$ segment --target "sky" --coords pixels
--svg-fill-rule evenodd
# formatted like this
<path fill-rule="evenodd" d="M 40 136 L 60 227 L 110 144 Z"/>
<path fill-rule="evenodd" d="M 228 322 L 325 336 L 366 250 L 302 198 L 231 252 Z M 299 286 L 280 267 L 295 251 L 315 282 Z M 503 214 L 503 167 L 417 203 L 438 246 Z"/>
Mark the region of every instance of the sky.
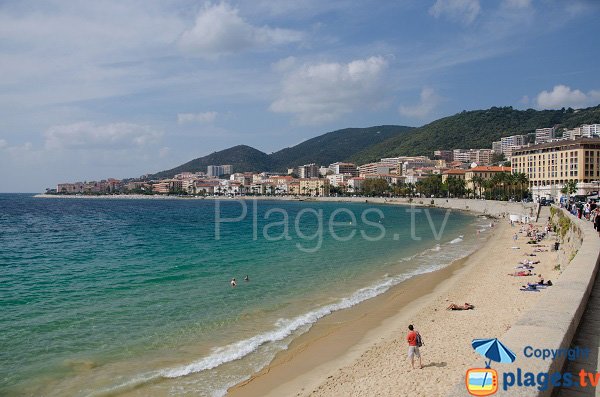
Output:
<path fill-rule="evenodd" d="M 58 183 L 132 177 L 171 168 L 198 157 L 242 143 L 270 153 L 336 129 L 387 124 L 418 126 L 458 112 L 500 106 L 541 109 L 600 105 L 600 60 L 598 26 L 600 2 L 577 0 L 407 0 L 385 1 L 334 0 L 246 0 L 214 2 L 182 0 L 48 1 L 0 1 L 0 192 L 40 192 Z"/>

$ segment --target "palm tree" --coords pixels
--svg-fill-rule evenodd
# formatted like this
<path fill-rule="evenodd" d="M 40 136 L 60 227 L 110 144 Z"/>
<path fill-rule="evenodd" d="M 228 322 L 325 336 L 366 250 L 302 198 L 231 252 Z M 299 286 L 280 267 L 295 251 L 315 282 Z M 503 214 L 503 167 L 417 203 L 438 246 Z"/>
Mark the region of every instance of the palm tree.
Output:
<path fill-rule="evenodd" d="M 527 185 L 528 185 L 528 178 L 526 174 L 524 173 L 516 173 L 515 175 L 514 173 L 515 182 L 517 185 L 519 189 L 519 199 L 522 199 L 524 194 L 523 187 Z"/>
<path fill-rule="evenodd" d="M 478 190 L 479 194 L 478 197 L 481 197 L 482 195 L 482 186 L 484 181 L 482 177 L 477 175 L 476 175 L 472 177 L 471 181 L 473 185 L 473 190 L 476 191 Z"/>
<path fill-rule="evenodd" d="M 561 194 L 562 193 L 567 195 L 567 201 L 571 200 L 570 199 L 570 195 L 576 193 L 577 191 L 577 182 L 573 180 L 568 180 L 565 184 L 561 190 Z"/>

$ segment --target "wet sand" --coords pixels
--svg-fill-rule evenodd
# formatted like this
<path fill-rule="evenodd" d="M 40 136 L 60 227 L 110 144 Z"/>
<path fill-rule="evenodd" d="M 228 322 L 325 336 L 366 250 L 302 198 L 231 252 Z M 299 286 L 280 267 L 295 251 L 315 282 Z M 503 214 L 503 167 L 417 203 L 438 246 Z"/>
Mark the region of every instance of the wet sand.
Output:
<path fill-rule="evenodd" d="M 292 342 L 288 350 L 280 353 L 268 367 L 229 390 L 228 396 L 396 396 L 400 395 L 429 396 L 444 395 L 449 386 L 461 381 L 467 369 L 477 357 L 470 346 L 471 339 L 482 337 L 499 337 L 506 332 L 523 311 L 534 303 L 543 293 L 519 292 L 519 287 L 536 277 L 511 277 L 506 274 L 513 272 L 517 262 L 525 258 L 524 253 L 533 251 L 522 234 L 516 242 L 511 237 L 520 229 L 511 227 L 506 220 L 501 220 L 490 237 L 479 250 L 443 269 L 408 280 L 382 295 L 346 310 L 335 313 L 317 322 L 309 331 Z M 412 323 L 422 333 L 426 345 L 421 349 L 424 368 L 412 370 L 406 357 L 407 347 L 405 340 L 407 325 Z M 542 252 L 529 259 L 541 260 L 534 271 L 540 272 L 548 279 L 556 280 L 558 272 L 553 270 L 557 254 L 553 252 Z M 462 311 L 445 310 L 450 303 L 463 304 L 465 301 L 474 304 L 476 310 Z M 542 243 L 550 247 L 550 240 Z"/>

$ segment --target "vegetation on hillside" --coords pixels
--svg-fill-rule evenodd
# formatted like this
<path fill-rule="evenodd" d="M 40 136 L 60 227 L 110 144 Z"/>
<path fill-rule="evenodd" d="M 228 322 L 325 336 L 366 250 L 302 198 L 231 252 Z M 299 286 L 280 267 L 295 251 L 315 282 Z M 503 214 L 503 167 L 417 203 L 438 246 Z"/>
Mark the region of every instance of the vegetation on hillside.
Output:
<path fill-rule="evenodd" d="M 420 155 L 433 156 L 433 150 L 463 148 L 491 148 L 491 144 L 504 136 L 534 133 L 535 129 L 546 127 L 573 128 L 582 124 L 600 123 L 600 104 L 599 106 L 578 110 L 568 109 L 539 111 L 534 109 L 516 110 L 511 107 L 495 107 L 485 110 L 466 111 L 440 119 L 419 128 L 401 126 L 387 125 L 364 128 L 348 128 L 327 133 L 308 140 L 292 147 L 286 148 L 269 155 L 246 145 L 240 145 L 202 157 L 193 160 L 169 170 L 150 175 L 149 178 L 167 178 L 184 171 L 195 172 L 200 171 L 205 172 L 208 165 L 232 164 L 233 172 L 252 171 L 283 171 L 287 168 L 310 163 L 325 165 L 338 161 L 351 161 L 360 164 L 376 161 L 383 157 L 391 157 L 403 155 Z"/>
<path fill-rule="evenodd" d="M 464 111 L 455 115 L 440 119 L 421 127 L 411 130 L 410 133 L 395 137 L 374 145 L 354 155 L 349 159 L 360 164 L 376 161 L 383 157 L 390 157 L 402 155 L 424 155 L 431 156 L 434 150 L 443 149 L 468 148 L 491 148 L 491 143 L 505 136 L 534 133 L 536 128 L 540 128 L 556 126 L 563 128 L 573 128 L 582 124 L 600 123 L 600 106 L 579 110 L 568 109 L 539 111 L 532 109 L 522 111 L 516 110 L 511 107 L 493 107 L 486 110 Z"/>
<path fill-rule="evenodd" d="M 337 161 L 347 160 L 358 152 L 371 146 L 395 137 L 400 137 L 408 134 L 415 128 L 404 126 L 385 125 L 365 128 L 348 128 L 327 133 L 308 140 L 292 147 L 283 149 L 270 155 L 276 169 L 282 170 L 296 166 L 312 163 L 322 165 L 328 165 Z"/>
<path fill-rule="evenodd" d="M 207 165 L 219 165 L 228 164 L 232 165 L 233 172 L 238 172 L 249 171 L 260 172 L 274 168 L 270 157 L 265 153 L 246 145 L 239 145 L 234 147 L 210 154 L 190 161 L 172 169 L 164 171 L 148 176 L 149 179 L 169 178 L 181 172 L 207 172 Z"/>

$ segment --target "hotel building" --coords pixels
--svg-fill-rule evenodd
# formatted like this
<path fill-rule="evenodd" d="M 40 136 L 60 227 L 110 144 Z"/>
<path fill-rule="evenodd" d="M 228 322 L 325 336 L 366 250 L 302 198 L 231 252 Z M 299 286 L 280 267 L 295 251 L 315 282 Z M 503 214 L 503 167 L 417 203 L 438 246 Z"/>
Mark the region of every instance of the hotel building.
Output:
<path fill-rule="evenodd" d="M 529 179 L 529 187 L 534 197 L 543 197 L 547 196 L 558 197 L 562 195 L 560 191 L 567 181 L 576 181 L 578 189 L 577 194 L 588 194 L 599 189 L 600 182 L 600 138 L 580 138 L 575 140 L 562 140 L 528 147 L 517 150 L 513 155 L 512 160 L 513 172 L 518 173 L 525 173 Z"/>

